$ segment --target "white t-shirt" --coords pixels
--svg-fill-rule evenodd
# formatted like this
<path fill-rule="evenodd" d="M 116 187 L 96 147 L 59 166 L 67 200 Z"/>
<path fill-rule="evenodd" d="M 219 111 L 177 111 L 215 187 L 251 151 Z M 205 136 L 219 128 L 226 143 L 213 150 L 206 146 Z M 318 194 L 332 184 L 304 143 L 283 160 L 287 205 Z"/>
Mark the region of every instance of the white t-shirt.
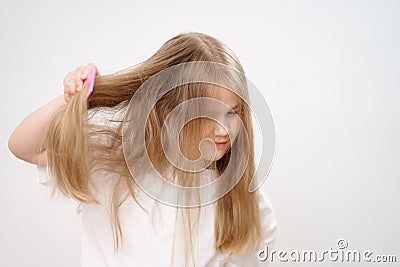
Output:
<path fill-rule="evenodd" d="M 175 233 L 174 265 L 171 265 L 171 259 L 175 224 L 180 225 L 181 219 L 176 217 L 176 208 L 157 202 L 142 191 L 136 191 L 139 203 L 150 213 L 146 213 L 130 196 L 122 205 L 119 210 L 120 222 L 122 230 L 122 247 L 118 253 L 114 253 L 113 233 L 106 204 L 110 199 L 110 194 L 96 195 L 101 205 L 87 204 L 80 204 L 82 229 L 81 234 L 81 267 L 101 267 L 106 266 L 113 267 L 158 266 L 156 267 L 184 266 L 183 256 L 184 252 L 183 237 L 178 227 Z M 234 267 L 241 266 L 248 267 L 267 266 L 267 262 L 263 262 L 259 260 L 256 253 L 247 257 L 243 257 L 227 262 L 222 261 L 226 255 L 216 254 L 214 250 L 214 212 L 216 201 L 212 204 L 202 207 L 198 229 L 198 234 L 193 235 L 193 247 L 195 251 L 195 261 L 197 267 Z M 257 190 L 260 206 L 262 225 L 262 240 L 259 249 L 264 249 L 266 244 L 270 244 L 274 237 L 276 226 L 276 221 L 271 204 L 264 192 Z M 104 192 L 110 192 L 112 182 L 112 174 L 99 172 L 94 178 L 97 186 L 101 186 Z M 42 185 L 51 186 L 51 181 L 47 166 L 37 166 L 38 180 Z M 212 170 L 208 170 L 210 175 L 214 174 Z M 191 257 L 188 262 L 191 267 Z"/>

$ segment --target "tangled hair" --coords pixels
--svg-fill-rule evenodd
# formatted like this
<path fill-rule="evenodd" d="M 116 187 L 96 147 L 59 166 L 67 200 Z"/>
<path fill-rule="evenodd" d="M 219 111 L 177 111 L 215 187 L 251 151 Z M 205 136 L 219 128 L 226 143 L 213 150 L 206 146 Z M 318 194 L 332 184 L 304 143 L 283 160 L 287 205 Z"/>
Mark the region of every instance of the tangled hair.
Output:
<path fill-rule="evenodd" d="M 87 204 L 100 204 L 93 191 L 97 187 L 91 178 L 97 171 L 105 171 L 115 174 L 117 178 L 113 186 L 112 200 L 108 207 L 113 231 L 114 247 L 117 252 L 122 244 L 122 231 L 119 219 L 119 208 L 130 195 L 140 205 L 135 196 L 135 190 L 138 186 L 132 177 L 125 159 L 122 147 L 122 119 L 113 119 L 114 126 L 98 125 L 88 122 L 97 114 L 109 108 L 114 112 L 123 111 L 135 93 L 144 82 L 157 73 L 174 65 L 187 62 L 200 61 L 220 63 L 235 69 L 244 75 L 244 70 L 234 53 L 220 41 L 206 34 L 193 32 L 179 34 L 166 42 L 158 51 L 147 60 L 127 69 L 108 75 L 100 75 L 96 77 L 93 92 L 87 100 L 84 93 L 75 95 L 70 103 L 59 110 L 55 115 L 48 128 L 46 138 L 46 145 L 50 175 L 54 178 L 53 193 L 58 190 L 62 195 Z M 261 234 L 260 214 L 256 195 L 247 191 L 255 171 L 254 160 L 254 147 L 250 108 L 239 98 L 241 109 L 239 115 L 249 138 L 249 157 L 243 174 L 232 190 L 217 200 L 215 214 L 215 251 L 228 254 L 232 257 L 255 251 L 260 242 Z M 168 114 L 180 103 L 189 99 L 207 95 L 207 90 L 197 90 L 205 85 L 191 84 L 178 87 L 164 95 L 154 107 L 149 115 L 145 130 L 147 152 L 154 165 L 160 173 L 164 173 L 170 167 L 160 144 L 161 128 Z M 182 145 L 190 153 L 194 140 L 199 140 L 198 132 L 204 123 L 201 118 L 185 125 L 182 134 Z M 192 242 L 192 229 L 199 217 L 200 208 L 183 209 L 186 213 L 184 220 L 186 241 Z M 196 185 L 198 179 L 188 179 L 188 174 L 175 170 L 177 184 L 188 186 Z M 226 169 L 230 159 L 230 149 L 224 156 L 214 163 L 219 175 Z M 104 142 L 99 142 L 99 136 L 106 137 Z"/>

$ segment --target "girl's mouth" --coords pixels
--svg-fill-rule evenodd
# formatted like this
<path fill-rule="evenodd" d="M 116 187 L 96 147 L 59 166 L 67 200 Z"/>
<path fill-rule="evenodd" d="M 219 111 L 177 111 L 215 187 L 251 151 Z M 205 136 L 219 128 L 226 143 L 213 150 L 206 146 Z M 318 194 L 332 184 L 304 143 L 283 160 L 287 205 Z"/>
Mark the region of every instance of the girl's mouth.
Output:
<path fill-rule="evenodd" d="M 215 144 L 217 148 L 221 148 L 225 147 L 228 142 L 227 141 L 225 142 L 217 142 L 219 143 L 215 142 Z"/>

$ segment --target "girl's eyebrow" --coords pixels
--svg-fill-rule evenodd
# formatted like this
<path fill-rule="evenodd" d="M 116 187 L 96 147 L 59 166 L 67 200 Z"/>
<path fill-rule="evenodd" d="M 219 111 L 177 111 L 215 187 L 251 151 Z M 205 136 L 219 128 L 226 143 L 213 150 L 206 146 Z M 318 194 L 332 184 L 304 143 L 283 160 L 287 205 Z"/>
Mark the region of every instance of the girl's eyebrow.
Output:
<path fill-rule="evenodd" d="M 232 109 L 236 109 L 238 106 L 238 104 L 237 104 L 232 107 L 230 108 Z"/>

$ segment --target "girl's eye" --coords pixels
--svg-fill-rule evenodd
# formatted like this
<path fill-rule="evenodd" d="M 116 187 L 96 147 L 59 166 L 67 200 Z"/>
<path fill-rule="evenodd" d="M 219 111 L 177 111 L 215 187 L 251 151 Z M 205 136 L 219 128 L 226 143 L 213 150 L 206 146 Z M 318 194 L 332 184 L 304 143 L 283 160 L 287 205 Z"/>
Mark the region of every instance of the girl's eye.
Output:
<path fill-rule="evenodd" d="M 227 113 L 231 115 L 238 114 L 237 112 L 232 110 L 233 111 L 230 111 Z"/>

